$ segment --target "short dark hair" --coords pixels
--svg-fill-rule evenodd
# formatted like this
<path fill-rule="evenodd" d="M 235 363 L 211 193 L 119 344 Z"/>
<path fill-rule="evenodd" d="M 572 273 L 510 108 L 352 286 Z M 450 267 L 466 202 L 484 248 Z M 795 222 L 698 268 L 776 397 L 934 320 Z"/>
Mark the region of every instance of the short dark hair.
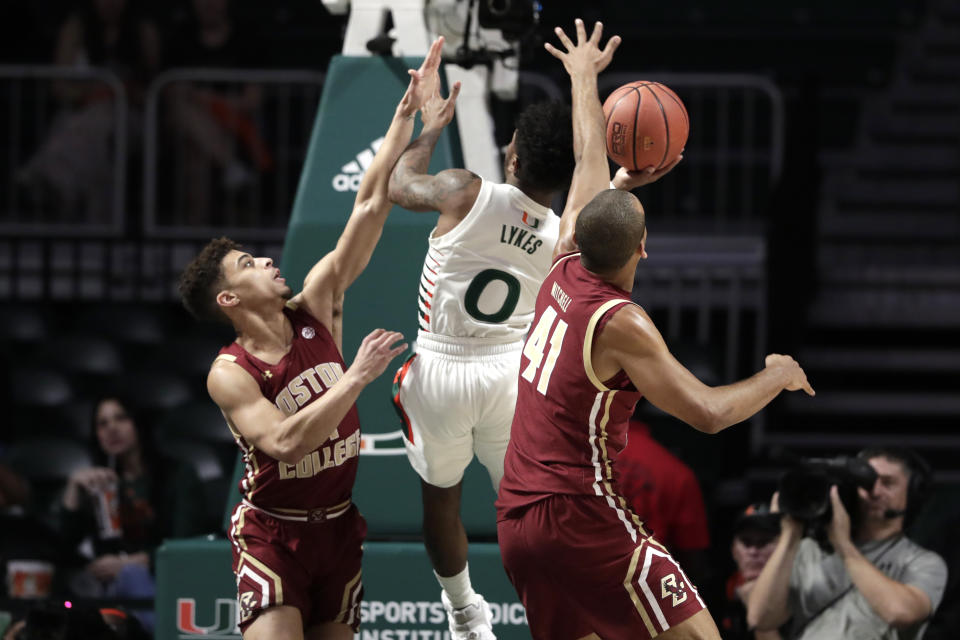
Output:
<path fill-rule="evenodd" d="M 899 464 L 906 471 L 908 485 L 907 490 L 907 512 L 905 516 L 905 523 L 908 527 L 914 520 L 923 504 L 927 499 L 932 478 L 932 470 L 928 462 L 915 451 L 909 448 L 893 445 L 879 445 L 866 448 L 857 453 L 857 457 L 863 460 L 868 461 L 874 458 L 883 458 Z"/>
<path fill-rule="evenodd" d="M 614 189 L 609 189 L 599 193 L 582 209 L 576 222 L 575 231 L 576 242 L 581 253 L 581 262 L 588 270 L 598 273 L 606 273 L 622 267 L 642 242 L 645 228 L 645 215 L 635 205 L 636 198 L 630 192 Z"/>
<path fill-rule="evenodd" d="M 184 307 L 198 320 L 231 323 L 216 303 L 215 297 L 217 292 L 225 283 L 221 260 L 231 251 L 240 249 L 240 245 L 225 236 L 211 240 L 187 266 L 180 277 L 178 287 Z"/>
<path fill-rule="evenodd" d="M 516 120 L 516 151 L 518 158 L 517 177 L 521 185 L 553 192 L 566 188 L 570 183 L 575 166 L 573 142 L 571 108 L 560 100 L 532 104 L 523 110 Z"/>

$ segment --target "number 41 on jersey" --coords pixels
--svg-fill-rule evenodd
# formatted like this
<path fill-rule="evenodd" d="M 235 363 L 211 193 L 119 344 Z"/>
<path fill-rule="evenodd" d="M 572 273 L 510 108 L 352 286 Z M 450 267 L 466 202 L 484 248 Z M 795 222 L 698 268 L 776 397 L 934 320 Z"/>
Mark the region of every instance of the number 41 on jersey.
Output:
<path fill-rule="evenodd" d="M 564 320 L 556 318 L 558 314 L 554 306 L 547 306 L 536 326 L 530 334 L 523 350 L 523 355 L 531 360 L 520 376 L 532 384 L 539 370 L 540 376 L 536 388 L 541 394 L 546 395 L 552 373 L 559 355 L 568 325 Z M 546 362 L 543 362 L 546 347 L 549 343 L 549 350 L 546 355 Z M 540 371 L 541 363 L 544 367 Z"/>

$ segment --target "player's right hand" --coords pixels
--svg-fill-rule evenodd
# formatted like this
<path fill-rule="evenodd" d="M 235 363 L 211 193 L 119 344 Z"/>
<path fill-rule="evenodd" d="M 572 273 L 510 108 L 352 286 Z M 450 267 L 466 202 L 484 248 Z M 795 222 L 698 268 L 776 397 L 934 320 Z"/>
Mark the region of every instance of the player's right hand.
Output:
<path fill-rule="evenodd" d="M 368 384 L 384 372 L 391 360 L 405 351 L 407 347 L 406 343 L 394 346 L 397 342 L 403 339 L 403 335 L 398 332 L 376 329 L 364 338 L 349 370 L 360 377 L 364 384 Z"/>
<path fill-rule="evenodd" d="M 117 482 L 117 476 L 114 470 L 103 467 L 90 467 L 75 471 L 69 478 L 69 482 L 90 492 L 97 492 Z"/>
<path fill-rule="evenodd" d="M 790 391 L 802 390 L 811 396 L 815 396 L 815 391 L 807 380 L 806 374 L 800 366 L 791 356 L 779 354 L 768 354 L 765 359 L 765 365 L 767 368 L 782 367 L 787 374 L 787 381 L 783 389 Z"/>

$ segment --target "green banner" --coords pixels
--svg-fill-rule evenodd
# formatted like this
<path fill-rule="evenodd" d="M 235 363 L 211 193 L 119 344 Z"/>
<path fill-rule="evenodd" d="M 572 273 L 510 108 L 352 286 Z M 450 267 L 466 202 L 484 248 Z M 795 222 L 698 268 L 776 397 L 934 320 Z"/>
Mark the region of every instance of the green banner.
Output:
<path fill-rule="evenodd" d="M 156 640 L 239 640 L 236 587 L 231 570 L 231 553 L 228 541 L 198 538 L 168 541 L 158 550 L 157 558 Z M 440 588 L 433 575 L 424 549 L 420 543 L 373 543 L 364 546 L 363 578 L 365 594 L 361 607 L 361 631 L 355 636 L 357 640 L 449 640 L 446 617 L 439 598 Z M 469 559 L 473 586 L 487 598 L 491 608 L 494 632 L 499 640 L 530 640 L 524 609 L 503 571 L 498 548 L 495 544 L 473 544 L 470 549 Z"/>

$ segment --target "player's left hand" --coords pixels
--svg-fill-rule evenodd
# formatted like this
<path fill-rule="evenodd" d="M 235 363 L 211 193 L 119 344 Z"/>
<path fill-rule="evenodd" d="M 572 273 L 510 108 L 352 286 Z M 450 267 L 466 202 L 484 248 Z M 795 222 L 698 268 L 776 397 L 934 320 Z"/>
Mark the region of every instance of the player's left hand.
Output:
<path fill-rule="evenodd" d="M 442 128 L 449 124 L 455 113 L 455 104 L 460 91 L 461 86 L 461 82 L 455 82 L 449 95 L 445 100 L 441 95 L 440 90 L 439 83 L 435 86 L 434 94 L 424 104 L 421 109 L 421 118 L 425 129 L 430 128 Z"/>
<path fill-rule="evenodd" d="M 676 167 L 683 158 L 682 153 L 671 163 L 659 170 L 652 166 L 642 170 L 636 171 L 631 171 L 621 166 L 617 171 L 613 179 L 613 183 L 616 188 L 622 190 L 631 190 L 657 181 Z"/>
<path fill-rule="evenodd" d="M 592 34 L 588 40 L 583 20 L 577 18 L 575 24 L 577 39 L 577 45 L 573 43 L 561 27 L 555 27 L 555 33 L 566 51 L 561 51 L 548 42 L 544 44 L 545 49 L 552 55 L 562 62 L 566 70 L 571 76 L 587 73 L 597 74 L 608 66 L 611 61 L 615 51 L 621 42 L 620 36 L 611 36 L 603 50 L 599 48 L 603 27 L 601 22 L 596 22 Z"/>
<path fill-rule="evenodd" d="M 398 108 L 399 115 L 408 118 L 412 118 L 425 102 L 433 96 L 439 85 L 439 75 L 438 71 L 441 60 L 444 37 L 440 36 L 432 44 L 419 69 L 408 71 L 410 82 Z"/>
<path fill-rule="evenodd" d="M 832 519 L 827 531 L 829 540 L 837 552 L 842 553 L 844 549 L 851 544 L 851 522 L 850 517 L 847 511 L 839 497 L 837 485 L 831 486 L 829 494 L 832 508 Z"/>
<path fill-rule="evenodd" d="M 92 575 L 102 582 L 109 582 L 115 579 L 127 562 L 125 557 L 114 554 L 106 554 L 97 558 L 88 564 L 87 569 Z"/>

